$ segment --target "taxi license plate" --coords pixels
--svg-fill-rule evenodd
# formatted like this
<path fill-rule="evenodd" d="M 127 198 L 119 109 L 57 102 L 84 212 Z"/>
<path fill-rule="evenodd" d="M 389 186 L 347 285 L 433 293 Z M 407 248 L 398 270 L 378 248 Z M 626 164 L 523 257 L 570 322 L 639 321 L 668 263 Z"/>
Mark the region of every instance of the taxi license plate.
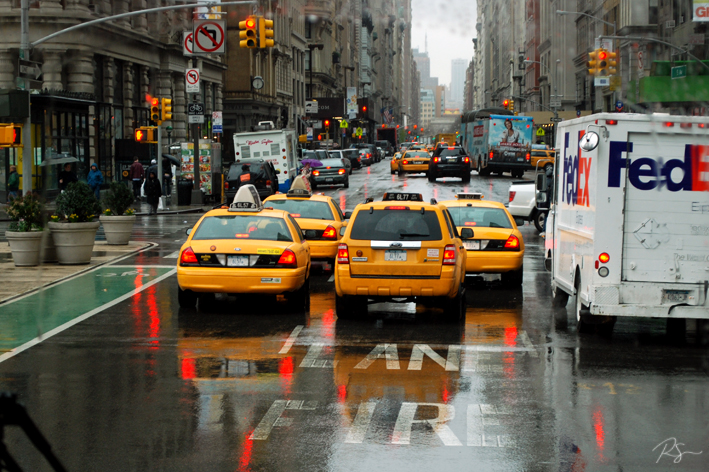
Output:
<path fill-rule="evenodd" d="M 684 302 L 688 301 L 690 291 L 676 290 L 663 290 L 663 301 L 674 302 Z"/>
<path fill-rule="evenodd" d="M 423 161 L 413 161 L 412 164 L 423 164 Z"/>
<path fill-rule="evenodd" d="M 227 267 L 249 267 L 249 256 L 243 255 L 238 255 L 234 256 L 227 256 Z"/>
<path fill-rule="evenodd" d="M 480 250 L 480 241 L 474 240 L 475 241 L 465 240 L 467 241 L 463 241 L 464 246 L 466 250 Z"/>
<path fill-rule="evenodd" d="M 385 261 L 407 261 L 407 252 L 404 250 L 385 250 Z"/>

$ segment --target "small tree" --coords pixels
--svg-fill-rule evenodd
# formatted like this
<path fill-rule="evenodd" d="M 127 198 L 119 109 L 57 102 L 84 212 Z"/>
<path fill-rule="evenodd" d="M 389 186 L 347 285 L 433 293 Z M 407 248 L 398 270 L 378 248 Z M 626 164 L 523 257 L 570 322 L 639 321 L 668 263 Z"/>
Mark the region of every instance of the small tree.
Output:
<path fill-rule="evenodd" d="M 101 210 L 99 203 L 90 187 L 84 182 L 73 182 L 68 185 L 67 189 L 58 196 L 56 202 L 56 215 L 62 220 L 66 220 L 69 222 L 89 222 L 99 215 Z"/>
<path fill-rule="evenodd" d="M 130 207 L 134 202 L 135 198 L 132 190 L 128 188 L 128 186 L 121 182 L 111 182 L 110 187 L 105 196 L 104 201 L 106 208 L 104 214 L 108 216 L 123 216 L 127 211 L 129 215 L 133 213 Z"/>

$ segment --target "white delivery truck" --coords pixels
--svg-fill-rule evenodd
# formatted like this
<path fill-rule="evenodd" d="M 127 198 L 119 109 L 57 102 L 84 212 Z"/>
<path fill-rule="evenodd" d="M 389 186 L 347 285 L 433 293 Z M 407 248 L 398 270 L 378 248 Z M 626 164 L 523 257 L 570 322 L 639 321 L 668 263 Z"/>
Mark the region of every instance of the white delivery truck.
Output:
<path fill-rule="evenodd" d="M 297 137 L 294 130 L 287 129 L 279 130 L 271 129 L 271 130 L 237 133 L 233 135 L 235 154 L 235 162 L 239 162 L 244 159 L 262 159 L 271 163 L 278 172 L 279 192 L 287 192 L 293 180 L 297 175 L 297 168 L 296 143 Z"/>
<path fill-rule="evenodd" d="M 559 152 L 551 195 L 552 205 L 547 222 L 545 246 L 546 266 L 551 272 L 551 284 L 556 306 L 565 306 L 570 296 L 576 295 L 575 312 L 581 330 L 593 324 L 607 323 L 611 328 L 617 316 L 654 317 L 672 319 L 668 326 L 684 324 L 684 319 L 709 320 L 709 256 L 709 117 L 603 113 L 563 122 L 558 125 L 556 146 Z M 539 176 L 538 186 L 543 185 L 545 177 Z M 546 194 L 538 193 L 543 201 Z"/>

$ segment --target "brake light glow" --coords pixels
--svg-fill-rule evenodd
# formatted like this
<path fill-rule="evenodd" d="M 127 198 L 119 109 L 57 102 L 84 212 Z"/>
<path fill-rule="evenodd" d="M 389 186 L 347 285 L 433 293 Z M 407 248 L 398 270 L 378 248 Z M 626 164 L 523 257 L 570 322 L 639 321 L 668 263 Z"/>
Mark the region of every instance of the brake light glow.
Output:
<path fill-rule="evenodd" d="M 277 265 L 282 266 L 293 267 L 293 268 L 297 267 L 297 261 L 295 253 L 291 249 L 286 249 L 281 255 L 278 261 Z"/>
<path fill-rule="evenodd" d="M 599 256 L 599 260 L 600 262 L 605 264 L 605 263 L 609 262 L 610 258 L 609 254 L 605 253 L 601 253 Z"/>
<path fill-rule="evenodd" d="M 343 175 L 341 174 L 345 174 L 346 170 L 347 169 L 339 169 L 338 172 L 338 174 Z"/>
<path fill-rule="evenodd" d="M 300 217 L 301 215 L 302 214 L 292 213 L 291 212 L 290 216 L 296 218 Z"/>
<path fill-rule="evenodd" d="M 448 147 L 448 150 L 453 150 L 456 148 L 454 147 L 450 146 L 452 147 Z"/>
<path fill-rule="evenodd" d="M 228 182 L 224 182 L 224 188 L 228 190 L 229 188 L 229 184 Z"/>
<path fill-rule="evenodd" d="M 180 259 L 181 265 L 198 265 L 199 263 L 197 258 L 191 247 L 187 247 L 182 253 Z"/>
<path fill-rule="evenodd" d="M 475 222 L 466 222 L 465 221 L 464 226 L 475 226 L 478 224 Z"/>
<path fill-rule="evenodd" d="M 409 164 L 408 163 L 408 161 L 407 160 L 403 160 L 402 164 L 405 165 Z"/>
<path fill-rule="evenodd" d="M 616 120 L 606 120 L 606 124 L 609 125 L 617 125 L 618 123 L 618 121 Z"/>
<path fill-rule="evenodd" d="M 386 209 L 384 210 L 408 210 L 411 208 L 407 206 L 388 206 L 384 208 Z"/>
<path fill-rule="evenodd" d="M 702 129 L 706 128 L 707 125 L 704 123 L 699 123 L 697 126 Z"/>
<path fill-rule="evenodd" d="M 321 175 L 319 174 L 321 173 L 317 170 L 313 170 L 312 173 L 312 175 L 317 176 Z"/>
<path fill-rule="evenodd" d="M 526 160 L 529 161 L 530 161 L 531 155 L 530 153 L 526 153 Z"/>
<path fill-rule="evenodd" d="M 434 157 L 433 161 L 434 163 L 438 163 L 440 159 L 438 158 L 440 157 Z"/>
<path fill-rule="evenodd" d="M 519 249 L 520 247 L 520 243 L 518 238 L 514 235 L 510 235 L 504 246 L 505 249 Z"/>
<path fill-rule="evenodd" d="M 470 158 L 467 156 L 466 156 L 463 161 L 465 162 L 463 163 L 468 163 L 470 162 Z"/>
<path fill-rule="evenodd" d="M 456 261 L 456 255 L 455 246 L 453 245 L 447 245 L 444 250 L 443 261 L 443 265 L 455 265 Z"/>
<path fill-rule="evenodd" d="M 514 199 L 516 195 L 516 191 L 509 191 L 509 202 L 512 202 Z"/>
<path fill-rule="evenodd" d="M 489 159 L 492 160 L 494 155 L 493 151 L 490 151 L 489 155 Z"/>
<path fill-rule="evenodd" d="M 338 264 L 349 264 L 349 255 L 348 248 L 347 244 L 340 244 L 338 247 L 338 251 L 337 260 Z"/>
<path fill-rule="evenodd" d="M 674 123 L 672 122 L 666 122 L 665 121 L 664 126 L 669 128 L 670 127 L 674 127 Z"/>
<path fill-rule="evenodd" d="M 336 229 L 332 226 L 330 224 L 324 231 L 322 237 L 324 239 L 337 239 L 337 233 Z"/>

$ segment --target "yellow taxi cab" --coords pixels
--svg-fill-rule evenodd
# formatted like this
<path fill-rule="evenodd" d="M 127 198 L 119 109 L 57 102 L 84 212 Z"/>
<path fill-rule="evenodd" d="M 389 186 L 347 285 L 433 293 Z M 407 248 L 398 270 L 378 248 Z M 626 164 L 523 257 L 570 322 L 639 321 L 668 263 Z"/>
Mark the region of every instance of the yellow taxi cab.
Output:
<path fill-rule="evenodd" d="M 522 284 L 523 272 L 523 260 L 525 247 L 522 235 L 518 229 L 513 218 L 502 203 L 484 200 L 481 193 L 459 193 L 456 200 L 440 202 L 448 209 L 457 229 L 461 232 L 466 228 L 473 230 L 473 235 L 462 240 L 467 252 L 466 273 L 472 274 L 492 273 L 501 274 L 502 283 L 509 287 L 517 287 Z"/>
<path fill-rule="evenodd" d="M 552 149 L 535 149 L 533 148 L 531 152 L 530 162 L 530 166 L 532 169 L 545 171 L 549 168 L 553 168 L 556 157 L 556 151 Z"/>
<path fill-rule="evenodd" d="M 458 235 L 444 206 L 435 202 L 425 203 L 421 194 L 387 192 L 380 202 L 369 201 L 356 207 L 339 246 L 335 270 L 336 312 L 341 319 L 366 316 L 368 300 L 381 301 L 403 301 L 432 302 L 444 309 L 445 319 L 458 320 L 464 315 L 465 303 L 463 284 L 465 275 L 466 253 L 461 239 Z M 466 228 L 466 236 L 472 235 L 472 229 Z"/>
<path fill-rule="evenodd" d="M 393 175 L 397 172 L 399 168 L 399 164 L 402 156 L 402 152 L 396 152 L 392 158 L 390 162 L 390 166 L 391 174 Z"/>
<path fill-rule="evenodd" d="M 270 196 L 264 201 L 264 205 L 274 209 L 286 211 L 296 220 L 310 246 L 310 260 L 327 261 L 334 266 L 334 262 L 341 234 L 341 228 L 346 225 L 345 216 L 339 206 L 332 197 L 321 194 L 313 194 L 307 190 L 304 177 L 298 175 L 287 194 L 278 194 Z"/>
<path fill-rule="evenodd" d="M 413 150 L 409 149 L 403 154 L 398 166 L 398 176 L 403 176 L 407 173 L 428 173 L 429 164 L 431 157 L 427 151 L 423 150 Z"/>
<path fill-rule="evenodd" d="M 207 212 L 188 233 L 187 241 L 181 247 L 177 264 L 178 302 L 181 307 L 193 308 L 202 295 L 215 293 L 285 295 L 293 308 L 307 310 L 309 302 L 310 247 L 295 219 L 286 211 L 264 207 L 254 186 L 246 185 L 239 188 L 232 204 Z"/>

